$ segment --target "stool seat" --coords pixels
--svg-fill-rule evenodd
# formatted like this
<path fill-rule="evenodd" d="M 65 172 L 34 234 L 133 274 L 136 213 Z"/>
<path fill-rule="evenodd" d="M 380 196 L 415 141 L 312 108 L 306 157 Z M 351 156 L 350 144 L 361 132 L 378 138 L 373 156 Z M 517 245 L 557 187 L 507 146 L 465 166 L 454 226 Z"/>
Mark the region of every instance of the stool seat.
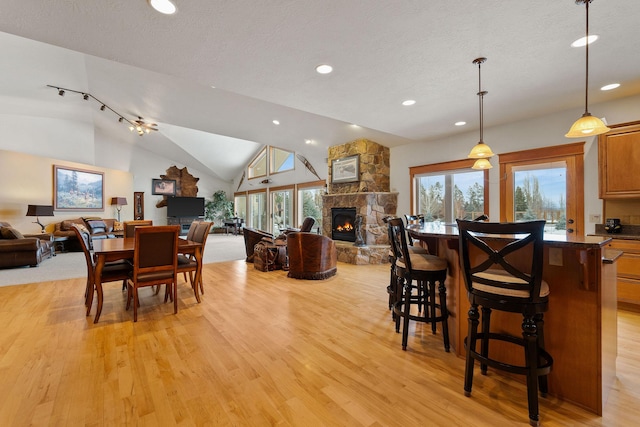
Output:
<path fill-rule="evenodd" d="M 533 426 L 539 426 L 539 413 L 538 392 L 545 396 L 548 389 L 547 377 L 553 365 L 553 359 L 544 347 L 544 327 L 543 316 L 548 307 L 549 285 L 542 279 L 544 255 L 543 248 L 544 220 L 513 223 L 493 223 L 458 220 L 459 248 L 461 271 L 471 306 L 468 312 L 468 334 L 464 341 L 466 354 L 464 389 L 466 396 L 471 396 L 475 360 L 480 363 L 482 374 L 486 375 L 488 367 L 526 376 L 529 422 Z M 504 333 L 491 332 L 490 322 L 492 310 L 496 310 L 522 314 L 522 338 Z M 491 341 L 501 341 L 523 347 L 524 363 L 520 365 L 505 362 L 488 355 Z M 475 350 L 479 341 L 481 350 Z M 479 334 L 480 316 L 482 326 Z M 477 308 L 481 306 L 482 316 Z"/>
<path fill-rule="evenodd" d="M 413 253 L 409 252 L 409 256 L 411 261 L 411 267 L 414 272 L 427 271 L 438 271 L 447 269 L 447 262 L 443 259 L 433 255 Z M 396 266 L 400 268 L 407 268 L 403 260 L 396 260 Z"/>

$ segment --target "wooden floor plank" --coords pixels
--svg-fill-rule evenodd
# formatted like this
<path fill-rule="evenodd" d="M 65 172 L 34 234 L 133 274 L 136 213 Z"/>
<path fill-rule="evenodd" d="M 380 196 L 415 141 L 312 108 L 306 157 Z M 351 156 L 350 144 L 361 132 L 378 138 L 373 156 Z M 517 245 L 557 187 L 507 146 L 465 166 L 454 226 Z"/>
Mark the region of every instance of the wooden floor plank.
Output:
<path fill-rule="evenodd" d="M 127 301 L 118 284 L 106 285 L 103 313 L 98 325 L 85 316 L 83 302 L 84 280 L 76 279 L 0 288 L 0 425 L 83 425 L 87 426 L 136 425 L 170 425 L 333 426 L 454 425 L 499 426 L 528 425 L 525 385 L 492 371 L 487 377 L 476 375 L 473 394 L 469 399 L 462 392 L 464 361 L 443 350 L 441 335 L 422 325 L 411 325 L 408 351 L 403 351 L 387 306 L 388 266 L 356 266 L 339 263 L 337 276 L 320 282 L 288 279 L 285 271 L 261 272 L 241 261 L 209 264 L 204 267 L 205 295 L 198 305 L 189 286 L 180 282 L 178 315 L 149 289 L 142 289 L 138 323 L 132 323 L 132 312 L 123 310 Z M 587 425 L 591 426 L 632 425 L 640 418 L 640 343 L 640 313 L 619 311 L 618 377 L 601 418 L 556 398 L 541 399 L 541 419 L 544 426 Z"/>

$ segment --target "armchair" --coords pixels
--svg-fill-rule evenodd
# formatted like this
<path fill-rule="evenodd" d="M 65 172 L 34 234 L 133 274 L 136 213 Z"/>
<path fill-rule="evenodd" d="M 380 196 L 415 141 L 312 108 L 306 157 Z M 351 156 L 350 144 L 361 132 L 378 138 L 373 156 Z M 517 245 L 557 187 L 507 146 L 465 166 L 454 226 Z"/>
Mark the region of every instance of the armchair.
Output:
<path fill-rule="evenodd" d="M 55 254 L 53 243 L 49 234 L 30 235 L 25 236 L 13 228 L 6 222 L 0 222 L 0 267 L 38 266 L 41 261 L 47 257 Z"/>
<path fill-rule="evenodd" d="M 289 259 L 289 266 L 288 277 L 299 279 L 303 279 L 320 280 L 329 278 L 336 274 L 337 270 L 337 253 L 335 242 L 328 237 L 308 232 L 294 232 L 287 235 L 287 251 Z"/>

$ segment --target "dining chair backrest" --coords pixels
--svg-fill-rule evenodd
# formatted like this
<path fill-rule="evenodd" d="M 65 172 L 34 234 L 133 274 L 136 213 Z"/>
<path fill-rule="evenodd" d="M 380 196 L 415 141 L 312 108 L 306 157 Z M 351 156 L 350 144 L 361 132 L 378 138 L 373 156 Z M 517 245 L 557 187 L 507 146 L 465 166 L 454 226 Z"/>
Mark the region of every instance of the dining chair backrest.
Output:
<path fill-rule="evenodd" d="M 200 222 L 201 221 L 196 220 L 191 222 L 188 232 L 186 236 L 186 240 L 193 240 L 193 237 Z"/>
<path fill-rule="evenodd" d="M 177 262 L 178 234 L 179 236 L 180 226 L 145 226 L 145 227 L 135 227 L 134 264 L 134 279 L 143 281 L 162 272 L 176 272 Z"/>
<path fill-rule="evenodd" d="M 187 240 L 191 240 L 203 245 L 203 250 L 204 252 L 204 247 L 211 228 L 214 222 L 203 221 L 198 223 L 198 224 L 194 231 L 193 235 L 191 239 L 187 238 Z"/>
<path fill-rule="evenodd" d="M 134 237 L 134 231 L 136 227 L 143 226 L 152 226 L 153 224 L 152 220 L 135 220 L 131 221 L 127 221 L 123 222 L 124 236 L 125 237 Z"/>
<path fill-rule="evenodd" d="M 76 224 L 72 224 L 72 228 L 75 233 L 84 254 L 87 267 L 88 277 L 93 278 L 94 270 L 94 265 L 92 256 L 90 248 L 90 238 L 88 230 L 84 226 Z"/>
<path fill-rule="evenodd" d="M 546 294 L 541 296 L 542 277 L 544 256 L 543 251 L 544 226 L 546 221 L 540 220 L 511 223 L 498 223 L 457 220 L 459 232 L 459 249 L 462 273 L 467 291 L 470 295 L 485 296 L 482 291 L 488 287 L 500 290 L 491 292 L 502 301 L 526 299 L 530 303 L 536 303 L 547 299 Z"/>

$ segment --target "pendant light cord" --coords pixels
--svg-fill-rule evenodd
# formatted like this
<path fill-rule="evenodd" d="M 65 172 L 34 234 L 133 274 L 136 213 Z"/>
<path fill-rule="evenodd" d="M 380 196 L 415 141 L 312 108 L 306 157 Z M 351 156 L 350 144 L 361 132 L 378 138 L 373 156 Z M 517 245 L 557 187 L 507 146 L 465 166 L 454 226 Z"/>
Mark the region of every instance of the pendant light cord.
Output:
<path fill-rule="evenodd" d="M 586 54 L 585 69 L 585 111 L 584 115 L 586 116 L 589 115 L 588 108 L 588 89 L 589 67 L 589 4 L 592 0 L 584 0 L 586 8 L 586 29 L 585 50 Z"/>

